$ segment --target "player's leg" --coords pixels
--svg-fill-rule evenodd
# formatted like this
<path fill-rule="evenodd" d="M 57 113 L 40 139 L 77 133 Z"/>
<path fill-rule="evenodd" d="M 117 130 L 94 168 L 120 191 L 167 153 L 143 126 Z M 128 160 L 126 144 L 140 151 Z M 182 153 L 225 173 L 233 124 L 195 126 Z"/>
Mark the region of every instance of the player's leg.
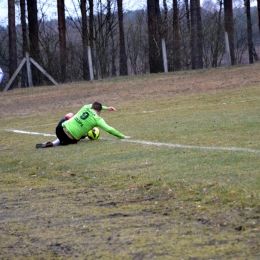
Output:
<path fill-rule="evenodd" d="M 61 140 L 57 139 L 56 140 L 52 142 L 48 142 L 36 144 L 36 148 L 45 148 L 52 147 L 60 145 L 60 141 Z M 74 114 L 72 113 L 68 113 L 60 120 L 58 125 L 63 123 L 64 122 L 68 120 L 72 117 L 73 117 Z"/>
<path fill-rule="evenodd" d="M 73 117 L 74 115 L 74 114 L 70 112 L 71 113 L 68 113 L 63 117 L 69 119 Z"/>
<path fill-rule="evenodd" d="M 73 144 L 77 143 L 77 140 L 70 139 L 70 138 L 64 131 L 62 124 L 64 122 L 60 121 L 61 122 L 57 125 L 56 130 L 56 135 L 57 137 L 60 141 L 60 145 L 64 145 Z"/>
<path fill-rule="evenodd" d="M 52 142 L 44 142 L 46 143 L 42 143 L 36 144 L 36 148 L 44 148 L 53 147 L 54 146 Z"/>

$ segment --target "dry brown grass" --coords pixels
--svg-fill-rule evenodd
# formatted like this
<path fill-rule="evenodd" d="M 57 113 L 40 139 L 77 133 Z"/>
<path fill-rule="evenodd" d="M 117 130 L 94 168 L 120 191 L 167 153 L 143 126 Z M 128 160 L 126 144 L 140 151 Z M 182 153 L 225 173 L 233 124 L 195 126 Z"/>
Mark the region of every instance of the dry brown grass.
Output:
<path fill-rule="evenodd" d="M 260 76 L 259 74 L 260 64 L 255 64 L 251 66 L 246 66 L 205 70 L 195 71 L 188 71 L 164 74 L 147 75 L 143 75 L 135 77 L 123 77 L 91 82 L 78 82 L 57 86 L 44 87 L 44 92 L 41 87 L 24 89 L 16 89 L 5 93 L 1 93 L 0 98 L 0 116 L 16 115 L 20 115 L 24 113 L 40 113 L 52 110 L 66 108 L 77 108 L 84 104 L 93 102 L 95 100 L 105 103 L 115 103 L 127 101 L 131 101 L 161 97 L 173 97 L 178 94 L 210 91 L 220 89 L 227 89 L 251 86 L 260 83 Z"/>

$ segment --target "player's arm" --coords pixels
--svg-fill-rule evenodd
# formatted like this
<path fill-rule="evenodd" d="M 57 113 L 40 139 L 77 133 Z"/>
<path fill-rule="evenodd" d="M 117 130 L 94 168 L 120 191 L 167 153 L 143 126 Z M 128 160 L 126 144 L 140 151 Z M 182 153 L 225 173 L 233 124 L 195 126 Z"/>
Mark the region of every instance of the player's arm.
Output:
<path fill-rule="evenodd" d="M 102 110 L 112 111 L 116 111 L 116 109 L 114 107 L 110 106 L 111 107 L 103 106 L 102 104 Z"/>
<path fill-rule="evenodd" d="M 111 106 L 109 107 L 102 105 L 102 110 L 112 111 L 116 111 L 116 109 L 115 108 Z M 86 104 L 86 108 L 91 108 L 92 106 L 92 104 L 88 104 L 87 106 Z"/>
<path fill-rule="evenodd" d="M 125 138 L 129 139 L 130 137 L 131 136 L 126 136 L 114 128 L 106 124 L 107 123 L 103 120 L 105 119 L 100 118 L 100 120 L 98 120 L 98 126 L 102 129 L 109 133 L 122 139 L 126 139 Z"/>

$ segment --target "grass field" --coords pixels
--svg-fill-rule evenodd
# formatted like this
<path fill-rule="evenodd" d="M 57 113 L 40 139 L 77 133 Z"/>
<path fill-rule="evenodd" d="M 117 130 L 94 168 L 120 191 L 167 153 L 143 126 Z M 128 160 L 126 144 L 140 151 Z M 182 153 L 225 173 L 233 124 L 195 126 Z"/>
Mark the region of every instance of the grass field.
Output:
<path fill-rule="evenodd" d="M 0 94 L 0 195 L 0 259 L 111 259 L 115 260 L 172 259 L 260 259 L 260 137 L 259 133 L 260 117 L 260 63 L 250 66 L 120 78 L 91 82 L 79 82 L 64 85 L 13 90 Z M 106 122 L 125 134 L 133 136 L 131 140 L 121 140 L 102 131 L 100 139 L 95 141 L 83 140 L 76 145 L 35 150 L 35 143 L 54 140 L 55 136 L 46 136 L 42 134 L 54 134 L 57 122 L 67 112 L 76 112 L 82 105 L 98 100 L 105 105 L 117 107 L 117 112 L 102 112 Z M 28 132 L 21 135 L 13 130 Z"/>

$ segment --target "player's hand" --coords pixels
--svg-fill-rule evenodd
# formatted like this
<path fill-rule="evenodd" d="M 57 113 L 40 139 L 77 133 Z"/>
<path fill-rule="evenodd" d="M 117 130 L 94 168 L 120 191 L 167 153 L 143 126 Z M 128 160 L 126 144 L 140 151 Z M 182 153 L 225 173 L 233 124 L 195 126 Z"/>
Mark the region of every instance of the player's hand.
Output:
<path fill-rule="evenodd" d="M 110 111 L 116 111 L 116 109 L 115 108 L 111 106 L 112 107 L 107 107 L 107 110 Z"/>
<path fill-rule="evenodd" d="M 131 136 L 125 136 L 124 140 L 125 139 L 131 139 Z"/>

